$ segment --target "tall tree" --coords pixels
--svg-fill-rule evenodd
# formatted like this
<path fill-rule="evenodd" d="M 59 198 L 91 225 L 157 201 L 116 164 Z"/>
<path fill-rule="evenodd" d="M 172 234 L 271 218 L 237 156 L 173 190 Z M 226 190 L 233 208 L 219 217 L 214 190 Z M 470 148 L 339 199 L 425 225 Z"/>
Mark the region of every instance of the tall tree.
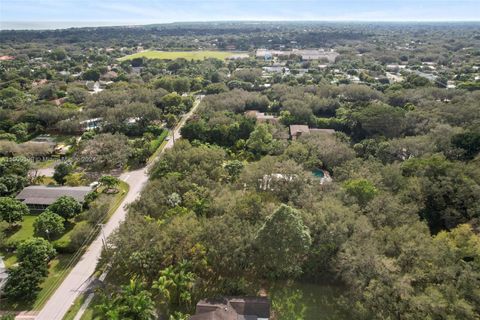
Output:
<path fill-rule="evenodd" d="M 19 222 L 23 221 L 23 216 L 28 215 L 29 211 L 28 207 L 23 203 L 13 198 L 7 197 L 0 197 L 0 220 L 6 221 L 9 225 L 13 225 Z"/>
<path fill-rule="evenodd" d="M 298 212 L 289 206 L 282 205 L 270 216 L 269 216 L 261 228 L 260 228 L 254 241 L 254 247 L 256 259 L 256 266 L 258 269 L 258 276 L 265 278 L 272 278 L 295 277 L 300 275 L 302 271 L 302 265 L 311 244 L 311 239 L 309 230 L 304 224 Z"/>
<path fill-rule="evenodd" d="M 65 177 L 70 174 L 73 170 L 73 166 L 69 163 L 62 162 L 55 166 L 54 171 L 53 178 L 57 183 L 62 185 L 65 184 Z"/>
<path fill-rule="evenodd" d="M 65 219 L 70 219 L 74 217 L 80 213 L 82 209 L 81 204 L 72 197 L 67 196 L 60 197 L 53 203 L 48 207 L 48 210 L 59 215 Z"/>

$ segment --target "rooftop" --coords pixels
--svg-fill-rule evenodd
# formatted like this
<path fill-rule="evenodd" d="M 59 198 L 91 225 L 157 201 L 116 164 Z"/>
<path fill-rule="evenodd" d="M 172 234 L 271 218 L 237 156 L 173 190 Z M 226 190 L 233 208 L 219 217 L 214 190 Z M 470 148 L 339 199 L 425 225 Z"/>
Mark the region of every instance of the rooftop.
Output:
<path fill-rule="evenodd" d="M 87 186 L 75 187 L 69 187 L 65 186 L 59 187 L 49 186 L 45 186 L 29 186 L 23 189 L 15 198 L 22 201 L 26 204 L 37 205 L 49 205 L 62 196 L 70 196 L 79 202 L 83 202 L 86 195 L 91 191 L 91 187 Z"/>
<path fill-rule="evenodd" d="M 290 134 L 293 136 L 295 136 L 299 134 L 305 133 L 309 133 L 310 131 L 309 127 L 306 125 L 290 125 Z"/>
<path fill-rule="evenodd" d="M 268 320 L 270 317 L 270 302 L 268 298 L 264 297 L 239 297 L 235 298 L 206 299 L 198 302 L 196 308 L 196 314 L 190 317 L 190 320 Z"/>

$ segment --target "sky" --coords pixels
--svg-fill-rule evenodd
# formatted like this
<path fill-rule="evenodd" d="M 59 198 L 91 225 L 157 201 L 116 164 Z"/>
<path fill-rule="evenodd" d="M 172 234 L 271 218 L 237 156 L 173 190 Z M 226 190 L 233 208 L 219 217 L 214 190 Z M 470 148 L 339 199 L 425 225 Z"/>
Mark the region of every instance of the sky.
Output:
<path fill-rule="evenodd" d="M 158 0 L 0 0 L 0 29 L 51 28 L 82 26 L 121 25 L 163 23 L 190 21 L 265 20 L 281 21 L 285 20 L 354 21 L 480 21 L 480 0 L 313 0 L 172 0 L 168 1 Z"/>

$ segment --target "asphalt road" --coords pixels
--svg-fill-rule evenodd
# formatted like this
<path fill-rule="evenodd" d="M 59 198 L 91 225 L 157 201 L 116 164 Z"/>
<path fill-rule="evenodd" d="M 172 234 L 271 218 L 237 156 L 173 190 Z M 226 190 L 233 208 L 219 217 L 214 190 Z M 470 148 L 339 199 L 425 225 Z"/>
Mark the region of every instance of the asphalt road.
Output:
<path fill-rule="evenodd" d="M 103 230 L 95 240 L 91 244 L 81 258 L 47 302 L 35 319 L 38 320 L 61 320 L 79 295 L 87 289 L 93 279 L 91 276 L 94 272 L 103 248 L 103 237 L 108 238 L 125 218 L 126 214 L 125 206 L 137 199 L 148 180 L 148 170 L 153 163 L 158 159 L 158 157 L 144 168 L 138 170 L 126 172 L 121 175 L 120 179 L 131 185 L 129 191 L 122 203 L 109 220 L 104 226 Z M 167 149 L 173 147 L 175 141 L 181 137 L 180 130 L 188 119 L 195 111 L 200 103 L 203 96 L 200 96 L 196 101 L 193 107 L 180 121 L 174 131 L 173 129 L 175 140 L 171 137 L 160 154 Z"/>

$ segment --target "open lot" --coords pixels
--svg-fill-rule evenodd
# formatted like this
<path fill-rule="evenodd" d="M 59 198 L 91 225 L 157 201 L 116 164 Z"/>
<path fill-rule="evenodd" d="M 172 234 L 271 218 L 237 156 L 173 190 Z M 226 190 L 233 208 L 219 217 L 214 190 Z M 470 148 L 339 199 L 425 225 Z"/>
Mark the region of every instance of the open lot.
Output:
<path fill-rule="evenodd" d="M 240 54 L 239 52 L 211 51 L 173 51 L 169 52 L 165 51 L 155 51 L 145 51 L 133 54 L 120 58 L 118 59 L 121 61 L 129 60 L 141 57 L 144 57 L 148 59 L 158 59 L 173 60 L 179 58 L 183 58 L 189 60 L 200 60 L 208 58 L 213 58 L 222 59 L 222 60 L 235 55 Z"/>

